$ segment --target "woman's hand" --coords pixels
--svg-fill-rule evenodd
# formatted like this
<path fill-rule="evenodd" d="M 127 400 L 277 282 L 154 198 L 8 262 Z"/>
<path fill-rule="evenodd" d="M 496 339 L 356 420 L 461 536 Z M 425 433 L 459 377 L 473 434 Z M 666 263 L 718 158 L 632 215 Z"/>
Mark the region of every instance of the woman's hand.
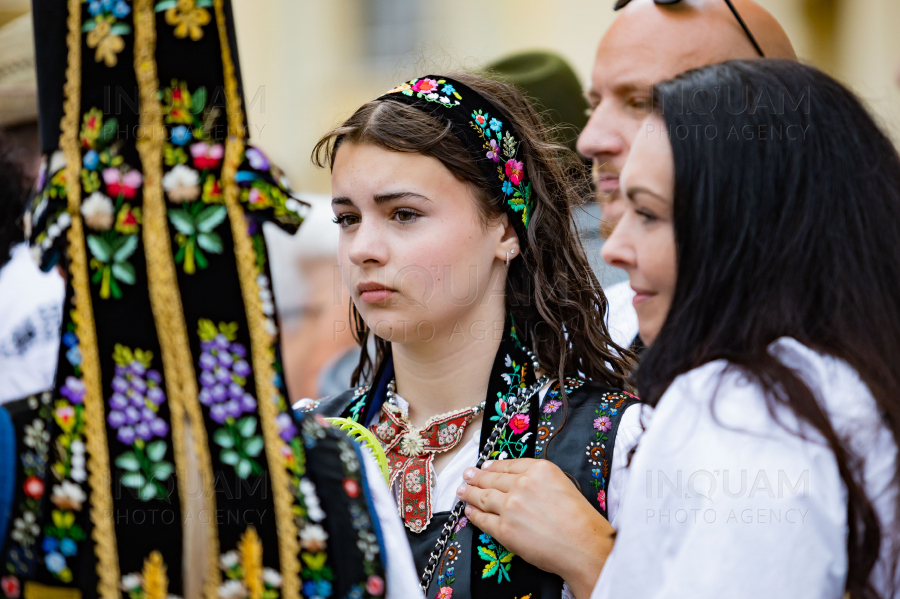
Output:
<path fill-rule="evenodd" d="M 517 459 L 485 462 L 481 470 L 469 468 L 464 471 L 465 483 L 457 490 L 457 495 L 468 504 L 465 514 L 475 526 L 494 537 L 508 549 L 539 568 L 559 575 L 569 584 L 578 599 L 585 599 L 589 597 L 613 545 L 614 529 L 588 502 L 558 466 L 545 460 Z"/>

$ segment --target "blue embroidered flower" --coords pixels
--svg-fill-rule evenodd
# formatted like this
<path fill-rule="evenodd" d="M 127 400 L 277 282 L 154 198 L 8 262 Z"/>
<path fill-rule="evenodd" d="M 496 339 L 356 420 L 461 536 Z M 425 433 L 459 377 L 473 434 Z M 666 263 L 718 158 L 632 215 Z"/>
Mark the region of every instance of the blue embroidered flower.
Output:
<path fill-rule="evenodd" d="M 502 185 L 502 189 L 503 193 L 507 195 L 511 195 L 514 191 L 514 188 L 512 184 L 507 180 L 505 181 L 504 181 Z"/>
<path fill-rule="evenodd" d="M 78 337 L 74 333 L 70 331 L 65 333 L 62 337 L 62 343 L 67 347 L 72 347 L 78 344 Z"/>
<path fill-rule="evenodd" d="M 49 571 L 53 573 L 58 573 L 66 568 L 66 560 L 59 552 L 49 552 L 45 558 L 45 564 Z"/>
<path fill-rule="evenodd" d="M 113 10 L 113 14 L 118 18 L 123 18 L 129 14 L 131 10 L 124 0 L 119 0 L 116 4 Z"/>
<path fill-rule="evenodd" d="M 69 538 L 65 538 L 60 541 L 60 549 L 61 553 L 65 556 L 73 556 L 77 554 L 77 545 L 73 539 Z"/>
<path fill-rule="evenodd" d="M 92 149 L 87 152 L 83 158 L 83 164 L 85 168 L 92 171 L 96 169 L 99 163 L 99 156 L 97 152 Z"/>
<path fill-rule="evenodd" d="M 74 366 L 80 366 L 82 362 L 82 357 L 80 349 L 77 345 L 70 348 L 66 353 L 66 358 L 69 363 Z"/>
<path fill-rule="evenodd" d="M 441 89 L 442 92 L 447 95 L 450 95 L 456 92 L 456 90 L 454 86 L 450 84 L 445 84 Z"/>
<path fill-rule="evenodd" d="M 171 137 L 172 143 L 179 146 L 183 146 L 192 139 L 192 135 L 189 129 L 185 125 L 180 125 L 172 128 Z"/>
<path fill-rule="evenodd" d="M 492 537 L 486 533 L 482 533 L 479 537 L 479 540 L 483 543 L 490 543 L 492 539 Z"/>
<path fill-rule="evenodd" d="M 500 132 L 502 128 L 502 122 L 495 118 L 490 119 L 490 127 L 493 131 L 498 132 Z"/>
<path fill-rule="evenodd" d="M 601 477 L 601 470 L 599 469 L 594 469 L 593 468 L 592 473 L 593 478 L 598 479 L 602 478 Z"/>
<path fill-rule="evenodd" d="M 45 537 L 42 543 L 42 548 L 44 552 L 49 553 L 53 553 L 58 549 L 59 543 L 57 539 L 52 537 Z"/>
<path fill-rule="evenodd" d="M 88 10 L 91 16 L 96 16 L 100 13 L 101 9 L 101 2 L 98 0 L 92 0 L 88 6 Z"/>

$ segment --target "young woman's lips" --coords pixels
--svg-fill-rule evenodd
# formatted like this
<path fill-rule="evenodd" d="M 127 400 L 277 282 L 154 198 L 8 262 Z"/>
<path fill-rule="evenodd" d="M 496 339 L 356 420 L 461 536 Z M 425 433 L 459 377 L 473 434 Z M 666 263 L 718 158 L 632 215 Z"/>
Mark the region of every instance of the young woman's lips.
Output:
<path fill-rule="evenodd" d="M 396 291 L 379 284 L 373 283 L 361 283 L 357 285 L 357 289 L 360 295 L 360 299 L 365 302 L 373 304 L 382 303 L 388 300 Z"/>

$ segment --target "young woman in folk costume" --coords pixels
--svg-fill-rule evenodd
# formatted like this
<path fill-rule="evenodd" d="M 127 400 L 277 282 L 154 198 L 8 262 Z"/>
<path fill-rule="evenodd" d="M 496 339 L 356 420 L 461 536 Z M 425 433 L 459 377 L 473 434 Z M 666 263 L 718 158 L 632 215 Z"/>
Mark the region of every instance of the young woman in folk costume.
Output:
<path fill-rule="evenodd" d="M 382 443 L 388 458 L 391 484 L 428 597 L 555 597 L 570 593 L 563 580 L 525 562 L 463 518 L 455 495 L 465 469 L 486 460 L 544 457 L 568 473 L 567 491 L 579 492 L 601 514 L 614 516 L 615 502 L 607 502 L 639 425 L 632 396 L 622 391 L 630 365 L 629 354 L 610 340 L 603 318 L 607 302 L 577 238 L 572 216 L 585 188 L 566 171 L 567 150 L 552 143 L 537 113 L 514 87 L 469 75 L 450 77 L 430 75 L 403 84 L 364 106 L 320 141 L 314 152 L 315 162 L 332 170 L 333 209 L 340 228 L 339 261 L 343 278 L 352 295 L 351 315 L 361 345 L 374 333 L 377 352 L 373 361 L 364 350 L 353 383 L 372 381 L 331 399 L 298 403 L 297 408 L 350 418 L 370 428 Z M 631 422 L 626 435 L 617 436 L 623 416 Z"/>

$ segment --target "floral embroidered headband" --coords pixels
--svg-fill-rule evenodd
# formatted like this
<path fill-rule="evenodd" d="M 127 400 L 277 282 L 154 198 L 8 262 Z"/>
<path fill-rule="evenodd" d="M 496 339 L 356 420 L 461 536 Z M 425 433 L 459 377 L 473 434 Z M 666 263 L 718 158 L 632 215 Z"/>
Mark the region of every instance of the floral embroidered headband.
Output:
<path fill-rule="evenodd" d="M 468 86 L 446 77 L 435 75 L 428 75 L 402 84 L 382 95 L 378 100 L 395 100 L 422 110 L 443 122 L 449 122 L 456 137 L 470 152 L 473 158 L 485 174 L 493 181 L 496 192 L 505 199 L 507 212 L 521 239 L 528 226 L 533 209 L 532 187 L 526 176 L 523 157 L 517 155 L 520 143 L 513 134 L 509 119 L 494 105 Z"/>

